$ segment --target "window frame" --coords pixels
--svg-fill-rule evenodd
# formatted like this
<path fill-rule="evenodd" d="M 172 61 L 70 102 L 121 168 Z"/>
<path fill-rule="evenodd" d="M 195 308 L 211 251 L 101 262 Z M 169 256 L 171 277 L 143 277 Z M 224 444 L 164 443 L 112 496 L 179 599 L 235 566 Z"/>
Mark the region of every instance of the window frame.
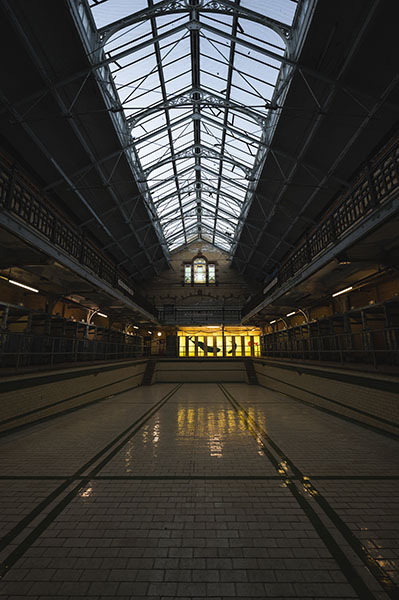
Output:
<path fill-rule="evenodd" d="M 191 261 L 183 261 L 183 285 L 186 286 L 206 286 L 210 285 L 212 286 L 217 285 L 217 261 L 210 261 L 200 252 L 196 255 L 195 255 Z M 195 279 L 194 265 L 196 260 L 199 259 L 204 260 L 206 265 L 205 274 L 205 282 L 196 282 Z M 209 269 L 210 265 L 214 267 L 214 281 L 212 282 L 209 281 Z M 190 281 L 186 281 L 187 266 L 190 268 Z"/>

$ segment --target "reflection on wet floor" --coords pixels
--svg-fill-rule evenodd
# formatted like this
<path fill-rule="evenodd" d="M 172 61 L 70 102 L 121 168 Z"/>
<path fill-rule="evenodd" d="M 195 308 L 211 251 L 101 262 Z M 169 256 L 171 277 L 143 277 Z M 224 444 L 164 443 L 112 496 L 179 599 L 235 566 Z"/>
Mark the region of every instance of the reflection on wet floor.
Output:
<path fill-rule="evenodd" d="M 62 597 L 160 598 L 180 597 L 245 598 L 254 597 L 289 598 L 365 598 L 386 600 L 388 587 L 399 581 L 399 470 L 396 441 L 302 405 L 275 392 L 243 384 L 225 384 L 226 395 L 217 384 L 183 385 L 164 403 L 158 404 L 175 387 L 168 384 L 133 391 L 95 407 L 56 420 L 45 427 L 33 427 L 21 435 L 0 440 L 0 448 L 4 451 L 6 475 L 29 474 L 34 480 L 0 481 L 0 525 L 6 534 L 47 499 L 58 509 L 43 527 L 37 529 L 28 545 L 20 544 L 33 529 L 27 522 L 18 533 L 15 544 L 9 543 L 1 556 L 4 561 L 16 547 L 22 554 L 0 582 L 0 597 L 15 600 L 22 595 L 26 598 Z M 101 459 L 94 476 L 65 478 L 108 445 L 152 406 L 147 418 Z M 49 472 L 60 477 L 52 482 L 33 478 Z M 398 476 L 397 480 L 373 481 L 374 476 Z M 64 480 L 68 485 L 60 495 L 55 490 Z M 39 521 L 49 512 L 45 507 L 39 511 Z"/>
<path fill-rule="evenodd" d="M 210 384 L 213 396 L 202 399 L 194 387 L 192 396 L 187 385 L 177 392 L 171 401 L 159 411 L 107 466 L 101 473 L 105 475 L 114 471 L 120 473 L 141 474 L 145 473 L 171 475 L 195 475 L 211 473 L 216 469 L 215 474 L 219 473 L 248 475 L 252 474 L 263 475 L 275 474 L 273 467 L 265 458 L 260 437 L 253 438 L 248 431 L 249 425 L 243 420 L 242 415 L 230 406 L 217 386 Z M 258 407 L 250 407 L 250 415 L 266 428 L 266 418 L 263 410 Z"/>

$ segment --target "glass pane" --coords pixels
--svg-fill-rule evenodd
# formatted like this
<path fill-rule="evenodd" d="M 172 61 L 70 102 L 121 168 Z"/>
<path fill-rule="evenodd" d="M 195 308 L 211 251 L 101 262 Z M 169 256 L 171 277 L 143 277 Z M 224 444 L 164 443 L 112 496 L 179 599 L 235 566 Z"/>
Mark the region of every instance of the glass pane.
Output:
<path fill-rule="evenodd" d="M 233 347 L 235 350 L 235 356 L 242 356 L 242 340 L 241 336 L 234 336 L 233 339 Z"/>
<path fill-rule="evenodd" d="M 118 25 L 101 50 L 110 62 L 98 74 L 108 83 L 111 95 L 116 89 L 123 111 L 118 117 L 126 119 L 126 146 L 130 148 L 133 176 L 141 182 L 140 191 L 148 194 L 149 213 L 160 223 L 160 241 L 173 250 L 200 237 L 227 251 L 232 249 L 233 240 L 239 237 L 243 221 L 239 218 L 242 204 L 252 202 L 253 189 L 247 186 L 271 142 L 270 112 L 268 106 L 279 86 L 287 83 L 280 75 L 280 58 L 286 50 L 285 38 L 265 24 L 248 19 L 241 15 L 225 14 L 226 6 L 217 2 L 189 2 L 169 3 L 165 11 L 153 11 L 154 3 L 144 0 L 87 0 L 97 27 L 113 24 Z M 294 21 L 298 3 L 292 0 L 242 0 L 234 4 L 282 22 L 288 29 Z M 195 32 L 186 29 L 194 4 L 197 8 L 196 17 L 203 27 Z M 192 193 L 202 210 L 201 217 L 193 213 L 191 204 L 183 202 L 186 193 Z M 198 263 L 194 282 L 205 284 L 207 280 L 206 265 Z M 215 283 L 215 267 L 209 264 L 208 283 Z M 192 277 L 184 270 L 184 283 L 192 283 Z M 152 12 L 150 19 L 139 12 L 145 8 Z M 192 57 L 192 36 L 196 37 L 195 53 Z M 202 181 L 202 187 L 194 190 L 195 181 Z M 245 46 L 248 41 L 254 45 L 250 52 Z M 161 202 L 166 197 L 172 201 L 171 205 Z"/>
<path fill-rule="evenodd" d="M 251 337 L 249 336 L 245 336 L 244 340 L 245 346 L 244 345 L 245 351 L 245 356 L 251 356 Z"/>
<path fill-rule="evenodd" d="M 199 258 L 194 260 L 193 266 L 194 270 L 194 283 L 206 283 L 206 263 L 205 259 L 204 259 Z"/>
<path fill-rule="evenodd" d="M 186 356 L 186 337 L 184 336 L 180 336 L 178 337 L 179 351 L 179 356 Z"/>
<path fill-rule="evenodd" d="M 188 340 L 189 340 L 188 351 L 188 356 L 193 357 L 195 357 L 196 353 L 195 352 L 195 338 L 193 337 L 189 337 Z"/>
<path fill-rule="evenodd" d="M 184 283 L 191 283 L 191 264 L 188 264 L 184 266 Z"/>
<path fill-rule="evenodd" d="M 215 264 L 209 264 L 208 267 L 208 282 L 209 284 L 213 284 L 216 282 L 215 269 Z"/>
<path fill-rule="evenodd" d="M 205 346 L 206 338 L 202 336 L 198 336 L 200 337 L 197 337 L 197 356 L 204 356 L 205 354 Z"/>

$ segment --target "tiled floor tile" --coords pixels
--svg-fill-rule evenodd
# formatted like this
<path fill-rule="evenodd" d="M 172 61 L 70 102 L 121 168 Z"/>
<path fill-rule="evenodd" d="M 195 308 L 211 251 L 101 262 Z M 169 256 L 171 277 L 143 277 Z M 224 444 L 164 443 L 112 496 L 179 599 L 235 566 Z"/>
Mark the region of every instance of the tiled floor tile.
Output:
<path fill-rule="evenodd" d="M 242 406 L 237 411 L 217 384 L 182 385 L 161 408 L 155 410 L 133 436 L 111 443 L 152 406 L 162 399 L 174 386 L 161 384 L 133 391 L 0 440 L 0 450 L 4 459 L 2 475 L 22 478 L 0 480 L 0 525 L 3 535 L 22 523 L 18 536 L 4 547 L 2 558 L 20 556 L 0 580 L 0 598 L 33 600 L 75 598 L 164 599 L 295 598 L 363 599 L 353 582 L 348 580 L 337 561 L 341 546 L 349 566 L 353 563 L 377 600 L 387 600 L 385 592 L 347 545 L 297 474 L 304 474 L 391 582 L 399 582 L 399 481 L 369 479 L 399 475 L 396 442 L 305 406 L 276 392 L 239 383 L 224 386 Z M 48 498 L 49 502 L 29 523 L 20 522 Z M 281 452 L 300 470 L 295 473 L 283 462 Z M 105 449 L 88 470 L 82 471 L 83 465 Z M 102 469 L 82 480 L 104 458 Z M 65 481 L 68 490 L 50 496 Z M 337 541 L 338 550 L 330 545 L 329 534 Z M 66 496 L 76 486 L 76 493 Z"/>

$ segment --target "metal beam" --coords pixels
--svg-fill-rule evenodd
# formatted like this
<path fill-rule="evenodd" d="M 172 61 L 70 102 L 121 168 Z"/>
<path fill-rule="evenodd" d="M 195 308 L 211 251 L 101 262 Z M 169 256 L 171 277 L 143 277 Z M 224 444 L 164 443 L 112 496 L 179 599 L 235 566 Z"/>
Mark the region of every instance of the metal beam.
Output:
<path fill-rule="evenodd" d="M 201 144 L 193 144 L 182 150 L 162 160 L 151 165 L 144 170 L 143 173 L 147 178 L 152 171 L 170 163 L 174 161 L 189 158 L 210 158 L 229 163 L 239 168 L 244 172 L 246 176 L 250 175 L 252 171 L 249 167 L 225 155 L 223 155 L 219 152 L 200 143 Z"/>
<path fill-rule="evenodd" d="M 235 48 L 235 44 L 231 43 L 229 52 L 228 63 L 228 67 L 226 89 L 226 100 L 230 102 L 231 96 L 231 91 L 234 69 Z M 221 153 L 224 154 L 226 149 L 227 129 L 223 129 L 221 139 Z M 219 203 L 220 197 L 220 192 L 222 185 L 222 180 L 219 178 L 217 182 L 218 195 L 216 197 L 216 204 L 217 212 L 221 211 Z M 238 19 L 236 14 L 232 20 L 232 34 L 237 35 Z M 227 127 L 229 123 L 229 110 L 225 106 L 223 118 L 223 124 Z M 217 220 L 215 215 L 214 224 L 214 228 L 212 241 L 215 242 L 216 238 L 216 232 Z M 223 172 L 223 162 L 220 161 L 218 172 L 219 176 L 221 176 Z M 236 220 L 236 224 L 234 228 L 236 238 L 238 220 Z M 261 126 L 262 130 L 264 130 L 266 126 L 266 120 Z M 253 173 L 256 172 L 256 167 L 253 165 Z M 239 209 L 242 210 L 242 203 Z M 236 0 L 235 5 L 239 4 Z"/>
<path fill-rule="evenodd" d="M 141 307 L 121 292 L 97 276 L 64 253 L 62 249 L 54 246 L 45 240 L 42 236 L 31 229 L 18 219 L 13 217 L 3 211 L 0 211 L 0 225 L 17 236 L 54 259 L 65 267 L 84 279 L 130 309 L 138 312 L 151 322 L 158 324 L 157 317 Z"/>
<path fill-rule="evenodd" d="M 374 211 L 366 217 L 355 228 L 350 230 L 338 243 L 329 248 L 323 253 L 314 259 L 306 266 L 284 284 L 273 291 L 270 295 L 265 298 L 253 309 L 243 317 L 243 322 L 247 321 L 253 316 L 285 294 L 321 269 L 331 261 L 335 259 L 336 255 L 349 249 L 355 243 L 392 217 L 398 214 L 399 210 L 399 192 L 396 195 L 382 205 L 379 209 Z"/>
<path fill-rule="evenodd" d="M 273 151 L 277 154 L 293 162 L 298 163 L 298 157 L 289 154 L 284 151 L 272 146 L 272 144 L 264 142 L 262 139 L 258 139 L 229 125 L 219 122 L 206 115 L 197 113 L 193 113 L 177 120 L 173 123 L 160 128 L 135 140 L 130 144 L 125 147 L 126 148 L 140 144 L 166 131 L 184 123 L 191 119 L 195 122 L 200 120 L 207 122 L 220 129 L 232 132 L 235 135 L 254 144 L 258 147 L 269 149 L 273 147 Z M 318 172 L 323 175 L 325 175 L 324 171 L 318 167 L 307 163 L 302 160 L 300 163 L 305 168 Z M 337 181 L 342 185 L 349 186 L 349 182 L 340 178 L 331 175 L 331 177 Z"/>
<path fill-rule="evenodd" d="M 267 121 L 266 116 L 253 110 L 239 104 L 231 100 L 205 90 L 200 88 L 196 89 L 192 89 L 170 98 L 166 102 L 162 102 L 140 112 L 132 116 L 127 118 L 127 121 L 133 128 L 142 120 L 151 115 L 168 108 L 176 108 L 197 105 L 201 107 L 205 106 L 222 109 L 229 109 L 244 114 L 255 121 L 261 126 L 264 127 Z"/>
<path fill-rule="evenodd" d="M 286 46 L 290 35 L 290 27 L 283 23 L 276 20 L 240 6 L 228 0 L 206 0 L 200 4 L 194 5 L 190 5 L 188 0 L 165 0 L 114 22 L 103 27 L 98 30 L 99 38 L 103 46 L 117 31 L 148 19 L 159 16 L 163 16 L 172 14 L 185 13 L 194 9 L 199 12 L 225 14 L 236 16 L 259 23 L 272 29 L 281 37 Z"/>
<path fill-rule="evenodd" d="M 331 89 L 322 106 L 322 111 L 320 111 L 312 125 L 311 129 L 299 153 L 299 160 L 305 155 L 318 130 L 325 118 L 338 90 L 338 86 Z M 371 21 L 381 0 L 377 0 L 372 6 L 357 36 L 355 43 L 351 46 L 351 50 L 347 55 L 345 61 L 341 67 L 338 76 L 338 80 L 342 78 L 350 64 L 352 58 L 356 52 L 357 48 Z M 348 151 L 353 144 L 364 127 L 365 123 L 369 121 L 376 108 L 380 106 L 381 98 L 374 107 L 349 141 L 331 166 L 328 173 L 323 178 L 318 187 L 323 186 L 335 171 L 341 159 Z M 296 174 L 298 164 L 295 163 L 288 174 L 287 179 L 279 193 L 275 201 L 275 207 L 280 202 L 290 182 Z M 305 211 L 316 196 L 318 189 L 316 189 L 309 197 L 300 210 L 299 216 Z M 398 78 L 398 74 L 388 85 L 384 93 L 385 94 L 395 85 Z M 294 217 L 285 235 L 290 231 L 296 222 Z M 261 242 L 262 232 L 259 236 L 257 243 Z M 267 268 L 267 261 L 265 261 L 262 267 Z M 268 221 L 264 227 L 265 230 L 269 222 Z M 278 243 L 273 252 L 279 247 Z"/>
<path fill-rule="evenodd" d="M 67 113 L 67 107 L 60 94 L 57 90 L 53 88 L 51 80 L 46 71 L 35 49 L 32 45 L 16 16 L 6 0 L 4 0 L 3 4 L 14 27 L 22 39 L 44 80 L 47 84 L 53 96 L 63 112 Z M 138 245 L 141 243 L 135 231 L 128 222 L 123 208 L 121 208 L 119 199 L 116 195 L 105 175 L 99 165 L 95 163 L 95 168 L 103 184 L 107 189 L 115 204 L 119 209 L 125 222 L 129 227 L 136 238 Z M 81 130 L 72 118 L 69 122 L 76 136 L 92 163 L 96 162 L 93 154 Z M 114 237 L 110 231 L 96 214 L 94 210 L 86 199 L 75 189 L 75 192 L 95 216 L 97 216 L 97 220 L 116 244 L 123 254 L 127 255 L 123 248 Z M 50 159 L 55 167 L 57 164 L 40 142 L 41 148 Z M 23 123 L 24 129 L 32 134 L 38 140 L 37 136 L 33 132 L 28 125 Z M 147 261 L 151 264 L 152 257 L 147 253 Z M 66 176 L 58 165 L 59 171 L 65 180 Z M 12 114 L 18 114 L 16 110 L 10 107 Z"/>

